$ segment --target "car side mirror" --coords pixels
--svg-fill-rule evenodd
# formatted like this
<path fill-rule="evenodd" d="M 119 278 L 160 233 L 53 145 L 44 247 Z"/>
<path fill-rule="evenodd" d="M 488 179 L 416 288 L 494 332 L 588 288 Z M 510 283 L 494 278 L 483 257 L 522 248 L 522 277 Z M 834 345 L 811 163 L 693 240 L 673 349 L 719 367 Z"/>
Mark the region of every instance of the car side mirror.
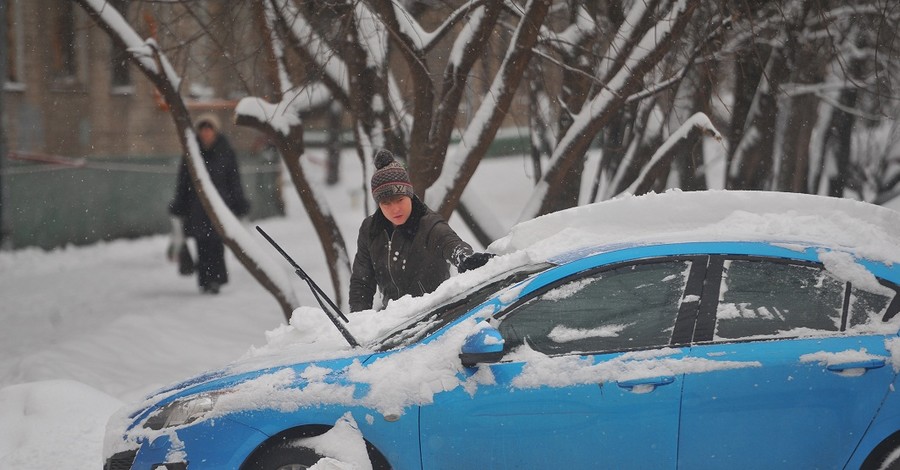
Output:
<path fill-rule="evenodd" d="M 477 332 L 467 337 L 459 356 L 464 367 L 472 367 L 479 363 L 495 362 L 501 359 L 504 354 L 504 348 L 505 342 L 498 329 L 488 325 L 486 325 Z"/>

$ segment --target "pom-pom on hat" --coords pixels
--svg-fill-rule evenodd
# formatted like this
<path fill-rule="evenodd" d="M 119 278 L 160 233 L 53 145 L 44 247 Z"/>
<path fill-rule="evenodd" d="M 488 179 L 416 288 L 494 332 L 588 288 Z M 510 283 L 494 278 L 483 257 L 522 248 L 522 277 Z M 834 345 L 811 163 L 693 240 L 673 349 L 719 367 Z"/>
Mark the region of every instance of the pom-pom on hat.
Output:
<path fill-rule="evenodd" d="M 399 162 L 395 160 L 393 154 L 387 150 L 383 149 L 378 151 L 374 158 L 376 170 L 371 179 L 371 187 L 373 196 L 376 202 L 380 203 L 385 200 L 398 195 L 404 195 L 412 198 L 415 194 L 408 173 L 403 165 Z"/>

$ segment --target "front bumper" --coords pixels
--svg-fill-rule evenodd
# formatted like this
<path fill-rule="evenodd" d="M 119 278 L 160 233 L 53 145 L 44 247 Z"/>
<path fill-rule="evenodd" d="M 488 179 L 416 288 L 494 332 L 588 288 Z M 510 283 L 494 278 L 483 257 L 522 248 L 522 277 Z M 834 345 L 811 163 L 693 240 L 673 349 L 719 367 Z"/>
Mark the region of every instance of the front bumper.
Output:
<path fill-rule="evenodd" d="M 268 436 L 257 430 L 226 418 L 220 418 L 161 433 L 151 440 L 144 440 L 139 448 L 116 453 L 108 458 L 104 464 L 104 470 L 217 470 L 238 469 L 241 464 L 258 445 L 266 440 Z"/>
<path fill-rule="evenodd" d="M 103 470 L 130 470 L 134 468 L 140 468 L 135 466 L 138 449 L 120 452 L 108 458 L 104 465 Z M 187 470 L 187 462 L 174 462 L 172 463 L 164 463 L 152 464 L 150 468 L 157 470 Z"/>

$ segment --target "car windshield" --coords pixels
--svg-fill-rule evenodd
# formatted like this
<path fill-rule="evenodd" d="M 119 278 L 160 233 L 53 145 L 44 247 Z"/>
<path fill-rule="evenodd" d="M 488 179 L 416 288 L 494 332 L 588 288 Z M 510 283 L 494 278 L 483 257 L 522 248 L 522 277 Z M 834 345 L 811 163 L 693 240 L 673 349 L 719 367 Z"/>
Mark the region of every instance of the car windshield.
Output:
<path fill-rule="evenodd" d="M 379 351 L 383 351 L 409 345 L 433 333 L 483 302 L 499 291 L 523 280 L 533 274 L 546 270 L 555 265 L 550 263 L 542 263 L 517 268 L 500 274 L 451 298 L 446 302 L 426 313 L 414 318 L 373 343 Z"/>

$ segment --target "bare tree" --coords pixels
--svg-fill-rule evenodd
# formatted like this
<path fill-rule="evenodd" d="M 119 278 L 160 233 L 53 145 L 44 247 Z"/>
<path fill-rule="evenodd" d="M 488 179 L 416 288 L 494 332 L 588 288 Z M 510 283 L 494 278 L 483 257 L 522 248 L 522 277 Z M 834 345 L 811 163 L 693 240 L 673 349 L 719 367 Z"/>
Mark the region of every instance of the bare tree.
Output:
<path fill-rule="evenodd" d="M 608 53 L 598 67 L 602 85 L 573 118 L 573 123 L 561 138 L 553 153 L 549 168 L 535 190 L 520 219 L 525 220 L 550 211 L 562 192 L 566 175 L 570 168 L 583 158 L 593 139 L 622 109 L 630 95 L 640 92 L 645 87 L 644 78 L 652 72 L 681 36 L 700 2 L 689 0 L 682 2 L 635 2 L 625 16 L 608 48 Z"/>
<path fill-rule="evenodd" d="M 861 199 L 872 200 L 873 196 L 863 194 L 862 185 L 878 186 L 859 165 L 863 156 L 852 144 L 854 136 L 873 126 L 882 126 L 896 117 L 897 43 L 900 12 L 894 3 L 877 0 L 859 0 L 852 2 L 751 2 L 738 12 L 733 35 L 720 54 L 736 57 L 735 98 L 731 119 L 728 187 L 740 189 L 767 189 L 828 194 L 840 197 L 854 194 Z"/>
<path fill-rule="evenodd" d="M 177 75 L 170 62 L 153 39 L 144 40 L 132 29 L 119 12 L 103 0 L 76 0 L 112 39 L 128 51 L 130 60 L 155 86 L 165 100 L 176 126 L 193 184 L 201 201 L 215 228 L 224 241 L 258 282 L 271 292 L 281 307 L 288 320 L 292 311 L 299 306 L 289 281 L 283 270 L 274 267 L 270 258 L 251 240 L 250 236 L 224 202 L 212 182 L 200 153 L 190 116 L 180 93 L 181 78 Z"/>
<path fill-rule="evenodd" d="M 529 96 L 535 187 L 519 219 L 526 219 L 580 203 L 578 195 L 589 193 L 589 202 L 622 194 L 661 190 L 672 184 L 689 189 L 707 188 L 703 141 L 711 136 L 724 142 L 727 188 L 823 192 L 840 195 L 869 188 L 876 198 L 897 184 L 896 155 L 887 149 L 871 149 L 866 160 L 855 143 L 864 129 L 879 129 L 897 110 L 895 90 L 900 59 L 896 48 L 900 11 L 890 0 L 827 1 L 823 2 L 756 0 L 734 3 L 703 0 L 605 0 L 590 2 L 535 0 L 453 0 L 433 5 L 411 0 L 258 0 L 233 7 L 255 15 L 253 53 L 265 59 L 268 87 L 241 78 L 246 95 L 236 108 L 236 122 L 263 131 L 279 150 L 322 244 L 336 297 L 342 305 L 349 280 L 349 251 L 325 200 L 304 174 L 305 118 L 317 110 L 340 109 L 352 130 L 366 188 L 375 150 L 387 147 L 406 160 L 418 195 L 446 218 L 458 210 L 484 244 L 504 234 L 464 191 L 502 126 L 527 120 L 510 114 L 518 96 Z M 173 104 L 173 117 L 184 135 L 190 127 L 175 77 L 162 76 L 148 65 L 147 43 L 120 31 L 130 29 L 105 17 L 103 0 L 79 0 L 111 35 L 131 48 L 134 61 Z M 161 7 L 180 8 L 201 27 L 192 37 L 210 36 L 223 52 L 246 38 L 216 36 L 213 22 L 203 22 L 202 4 L 177 2 Z M 294 302 L 262 271 L 257 278 L 268 283 L 285 310 Z M 596 173 L 585 175 L 585 160 L 591 147 L 600 155 Z M 229 245 L 238 254 L 251 250 L 235 235 Z M 221 214 L 214 218 L 224 234 L 233 230 Z M 172 28 L 176 44 L 191 43 Z M 240 255 L 241 262 L 258 264 L 254 257 Z M 188 156 L 189 137 L 181 135 Z"/>

